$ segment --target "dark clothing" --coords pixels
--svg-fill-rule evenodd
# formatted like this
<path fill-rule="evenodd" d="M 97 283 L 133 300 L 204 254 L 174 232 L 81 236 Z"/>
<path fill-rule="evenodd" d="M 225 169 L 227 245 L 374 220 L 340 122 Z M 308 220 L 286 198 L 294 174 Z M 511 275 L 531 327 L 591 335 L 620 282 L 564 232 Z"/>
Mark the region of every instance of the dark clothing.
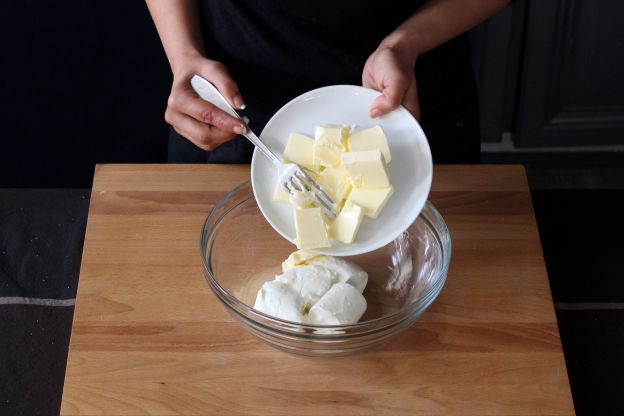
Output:
<path fill-rule="evenodd" d="M 247 105 L 245 113 L 250 120 L 251 129 L 259 133 L 272 115 L 288 101 L 307 91 L 327 85 L 346 84 L 361 85 L 362 73 L 366 60 L 384 38 L 417 10 L 425 1 L 331 0 L 301 1 L 277 0 L 249 0 L 227 1 L 205 0 L 200 2 L 207 57 L 224 62 L 239 87 Z M 421 123 L 430 143 L 435 163 L 477 163 L 479 156 L 479 132 L 476 90 L 471 63 L 470 45 L 466 35 L 462 35 L 419 57 L 416 64 L 416 77 L 422 114 Z M 242 137 L 219 147 L 209 155 L 190 144 L 182 143 L 183 139 L 173 131 L 170 140 L 170 160 L 183 162 L 188 157 L 197 162 L 248 162 L 252 147 Z"/>

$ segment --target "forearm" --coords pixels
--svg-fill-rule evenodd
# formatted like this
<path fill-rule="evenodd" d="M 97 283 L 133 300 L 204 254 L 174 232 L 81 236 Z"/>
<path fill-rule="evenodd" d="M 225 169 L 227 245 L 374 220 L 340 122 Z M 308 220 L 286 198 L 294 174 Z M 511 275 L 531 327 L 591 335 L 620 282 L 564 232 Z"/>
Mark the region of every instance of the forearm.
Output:
<path fill-rule="evenodd" d="M 411 17 L 402 24 L 382 41 L 381 47 L 397 48 L 406 53 L 415 60 L 418 56 L 467 31 L 503 9 L 511 0 L 429 0 Z"/>
<path fill-rule="evenodd" d="M 200 55 L 204 55 L 204 46 L 202 38 L 201 24 L 199 18 L 198 4 L 197 0 L 145 0 L 155 24 L 166 54 L 173 72 L 176 73 L 176 66 L 187 57 Z"/>

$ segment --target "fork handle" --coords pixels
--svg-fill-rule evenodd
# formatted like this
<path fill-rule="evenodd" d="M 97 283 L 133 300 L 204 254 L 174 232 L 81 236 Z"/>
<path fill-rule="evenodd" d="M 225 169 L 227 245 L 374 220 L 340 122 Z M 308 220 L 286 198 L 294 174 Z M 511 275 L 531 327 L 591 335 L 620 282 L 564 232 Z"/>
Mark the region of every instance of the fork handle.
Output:
<path fill-rule="evenodd" d="M 191 80 L 191 85 L 201 98 L 211 103 L 220 109 L 245 123 L 247 130 L 243 135 L 263 153 L 267 157 L 275 164 L 278 166 L 282 163 L 273 152 L 253 133 L 245 121 L 211 82 L 198 75 L 194 75 Z"/>
<path fill-rule="evenodd" d="M 253 144 L 267 157 L 278 167 L 282 163 L 272 151 L 252 132 L 251 129 L 247 128 L 247 132 L 243 134 L 249 141 Z"/>

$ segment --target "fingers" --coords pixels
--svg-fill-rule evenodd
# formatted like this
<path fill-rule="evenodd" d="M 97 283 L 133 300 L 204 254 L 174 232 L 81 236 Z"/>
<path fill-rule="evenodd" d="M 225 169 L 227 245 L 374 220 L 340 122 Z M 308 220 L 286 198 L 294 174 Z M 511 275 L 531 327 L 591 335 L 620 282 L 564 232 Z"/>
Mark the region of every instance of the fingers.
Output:
<path fill-rule="evenodd" d="M 189 89 L 184 92 L 176 95 L 173 103 L 170 104 L 170 107 L 184 114 L 186 114 L 203 123 L 214 126 L 224 131 L 239 134 L 245 133 L 246 129 L 244 125 L 240 120 L 233 117 L 218 108 L 212 104 L 202 99 Z"/>
<path fill-rule="evenodd" d="M 210 61 L 210 62 L 202 66 L 200 75 L 212 82 L 217 88 L 226 98 L 235 109 L 243 109 L 246 107 L 244 101 L 236 83 L 230 76 L 226 66 L 217 61 Z"/>
<path fill-rule="evenodd" d="M 199 97 L 190 84 L 191 77 L 195 74 L 199 74 L 214 84 L 234 108 L 244 108 L 244 103 L 237 85 L 231 78 L 225 66 L 219 62 L 197 57 L 187 62 L 174 73 L 174 80 L 165 115 L 166 121 L 173 126 L 176 131 L 204 150 L 210 151 L 239 134 L 244 134 L 247 130 L 245 122 L 228 114 L 209 102 Z"/>
<path fill-rule="evenodd" d="M 418 120 L 420 120 L 421 112 L 417 92 L 417 86 L 415 78 L 410 81 L 407 87 L 403 92 L 395 90 L 388 95 L 388 89 L 384 90 L 381 95 L 376 98 L 370 108 L 370 116 L 374 118 L 385 114 L 397 108 L 401 104 Z M 401 96 L 401 101 L 397 102 L 397 101 Z"/>
<path fill-rule="evenodd" d="M 167 121 L 172 125 L 177 132 L 188 139 L 198 147 L 206 151 L 212 151 L 220 145 L 232 139 L 234 134 L 221 130 L 217 127 L 206 124 L 184 114 L 175 112 L 166 117 Z"/>
<path fill-rule="evenodd" d="M 382 82 L 381 89 L 381 95 L 374 101 L 369 110 L 372 118 L 377 117 L 387 113 L 397 108 L 402 103 L 407 90 L 409 86 L 409 82 L 407 78 L 401 74 L 397 74 L 390 79 L 390 80 Z"/>

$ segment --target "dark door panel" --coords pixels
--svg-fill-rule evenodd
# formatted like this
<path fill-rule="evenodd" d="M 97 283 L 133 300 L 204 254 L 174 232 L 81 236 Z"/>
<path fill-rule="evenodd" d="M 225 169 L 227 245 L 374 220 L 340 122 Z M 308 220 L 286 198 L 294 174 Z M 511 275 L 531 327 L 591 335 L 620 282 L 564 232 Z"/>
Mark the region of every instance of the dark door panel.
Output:
<path fill-rule="evenodd" d="M 575 146 L 624 144 L 624 41 L 624 2 L 609 0 L 582 1 L 578 0 L 534 0 L 529 3 L 524 49 L 524 59 L 520 79 L 520 93 L 517 112 L 517 126 L 514 144 L 518 147 Z"/>

